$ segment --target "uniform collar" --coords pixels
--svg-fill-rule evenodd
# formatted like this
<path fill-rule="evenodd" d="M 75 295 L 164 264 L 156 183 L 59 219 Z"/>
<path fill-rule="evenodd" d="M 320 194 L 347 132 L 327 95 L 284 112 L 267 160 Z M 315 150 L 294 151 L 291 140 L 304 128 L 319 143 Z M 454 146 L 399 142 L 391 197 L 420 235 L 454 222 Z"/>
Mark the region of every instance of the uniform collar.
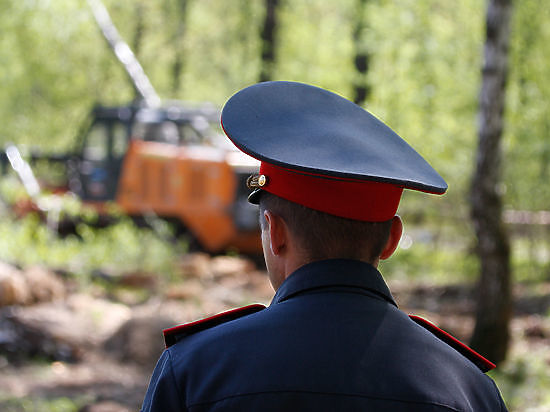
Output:
<path fill-rule="evenodd" d="M 362 289 L 375 294 L 397 307 L 397 306 L 390 292 L 379 271 L 371 265 L 367 263 L 355 260 L 341 259 L 332 259 L 326 260 L 318 261 L 304 265 L 291 274 L 282 284 L 277 291 L 272 301 L 272 305 L 283 301 L 290 298 L 295 295 L 314 289 L 329 287 L 349 287 Z"/>

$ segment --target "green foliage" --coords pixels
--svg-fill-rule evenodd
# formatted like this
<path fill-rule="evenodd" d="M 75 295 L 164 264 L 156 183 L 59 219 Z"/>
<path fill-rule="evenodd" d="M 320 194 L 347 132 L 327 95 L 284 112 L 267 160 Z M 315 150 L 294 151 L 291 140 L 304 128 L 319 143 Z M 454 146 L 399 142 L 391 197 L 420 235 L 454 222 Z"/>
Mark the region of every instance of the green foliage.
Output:
<path fill-rule="evenodd" d="M 64 397 L 60 398 L 50 399 L 34 398 L 28 397 L 24 398 L 6 397 L 0 396 L 0 409 L 5 412 L 33 412 L 37 411 L 46 412 L 78 412 L 80 402 Z"/>
<path fill-rule="evenodd" d="M 95 99 L 104 98 L 106 94 L 98 95 L 106 86 L 105 79 L 112 74 L 102 68 L 109 53 L 104 47 L 94 47 L 99 39 L 90 14 L 83 6 L 83 2 L 63 1 L 48 2 L 36 1 L 15 2 L 3 1 L 0 22 L 3 34 L 1 39 L 0 58 L 3 68 L 0 80 L 3 91 L 0 101 L 0 122 L 3 126 L 0 132 L 0 146 L 10 141 L 20 144 L 41 146 L 49 151 L 63 150 L 71 147 L 80 122 Z M 117 94 L 121 100 L 128 100 L 123 88 L 118 88 Z M 122 77 L 118 76 L 117 82 L 123 83 Z M 115 71 L 120 69 L 113 65 Z"/>
<path fill-rule="evenodd" d="M 513 252 L 512 261 L 513 272 L 515 280 L 522 282 L 538 282 L 550 279 L 550 239 L 547 235 L 545 228 L 542 228 L 531 228 L 528 232 L 528 236 L 516 236 L 512 237 Z"/>
<path fill-rule="evenodd" d="M 94 227 L 97 217 L 97 213 L 84 208 L 75 198 L 67 198 L 61 204 L 57 202 L 51 210 L 40 215 L 33 213 L 19 219 L 13 219 L 8 209 L 0 213 L 0 260 L 26 266 L 36 264 L 69 271 L 85 279 L 94 271 L 101 270 L 114 274 L 142 271 L 161 275 L 168 279 L 174 275 L 176 258 L 186 251 L 186 243 L 169 238 L 170 230 L 164 221 L 155 221 L 155 230 L 138 228 L 129 217 L 114 214 L 115 223 L 105 228 Z M 76 233 L 60 239 L 55 229 L 55 221 L 52 217 L 60 220 L 67 219 L 77 222 Z M 24 194 L 17 195 L 17 190 L 5 184 L 0 199 L 24 199 Z M 48 220 L 53 228 L 47 225 Z"/>
<path fill-rule="evenodd" d="M 550 175 L 550 142 L 548 138 L 550 131 L 550 119 L 548 115 L 550 96 L 550 84 L 545 61 L 550 51 L 550 10 L 542 0 L 525 0 L 515 5 L 511 39 L 511 47 L 508 104 L 506 115 L 506 141 L 504 166 L 507 202 L 515 208 L 533 210 L 548 209 L 550 188 L 547 182 Z"/>
<path fill-rule="evenodd" d="M 534 410 L 541 411 L 550 409 L 550 394 L 547 389 L 550 387 L 550 376 L 548 373 L 548 366 L 545 360 L 549 353 L 542 347 L 534 353 L 521 347 L 520 348 L 505 365 L 496 369 L 489 374 L 496 382 L 506 403 L 507 407 L 510 411 L 521 411 Z"/>
<path fill-rule="evenodd" d="M 350 80 L 353 75 L 352 58 L 352 29 L 351 25 L 352 1 L 347 0 L 338 2 L 300 1 L 285 2 L 281 14 L 280 42 L 278 52 L 279 59 L 276 72 L 276 79 L 302 81 L 322 86 L 342 94 L 350 95 L 352 85 Z"/>
<path fill-rule="evenodd" d="M 212 101 L 220 105 L 235 91 L 245 86 L 256 82 L 259 75 L 260 49 L 259 35 L 260 27 L 263 17 L 262 2 L 242 0 L 229 2 L 207 0 L 193 2 L 187 17 L 188 31 L 185 43 L 186 61 L 184 94 L 180 98 L 203 101 Z"/>
<path fill-rule="evenodd" d="M 438 219 L 428 219 L 421 222 L 408 222 L 405 216 L 404 221 L 404 233 L 398 249 L 390 259 L 381 262 L 380 268 L 385 277 L 389 279 L 412 280 L 423 283 L 449 284 L 456 283 L 466 283 L 475 282 L 479 271 L 478 262 L 472 252 L 471 237 L 469 227 L 464 225 L 459 221 L 449 221 L 442 225 L 437 223 Z"/>

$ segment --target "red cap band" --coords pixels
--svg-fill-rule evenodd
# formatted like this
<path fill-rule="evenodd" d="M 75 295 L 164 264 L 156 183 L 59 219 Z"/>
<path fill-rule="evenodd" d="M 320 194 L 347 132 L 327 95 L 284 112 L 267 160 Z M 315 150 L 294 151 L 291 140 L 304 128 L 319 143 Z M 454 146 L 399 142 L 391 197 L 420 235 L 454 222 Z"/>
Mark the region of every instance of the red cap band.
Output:
<path fill-rule="evenodd" d="M 322 212 L 350 219 L 373 222 L 380 222 L 389 220 L 396 214 L 403 188 L 392 184 L 363 180 L 355 180 L 323 175 L 318 175 L 306 172 L 282 168 L 262 161 L 259 172 L 267 177 L 266 184 L 261 189 L 285 199 Z"/>

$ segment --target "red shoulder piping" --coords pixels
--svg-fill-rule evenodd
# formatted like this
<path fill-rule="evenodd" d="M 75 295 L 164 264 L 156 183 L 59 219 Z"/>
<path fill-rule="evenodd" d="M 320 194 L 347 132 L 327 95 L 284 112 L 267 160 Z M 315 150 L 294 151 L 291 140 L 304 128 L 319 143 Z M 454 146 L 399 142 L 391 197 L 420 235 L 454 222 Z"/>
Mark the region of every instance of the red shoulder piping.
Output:
<path fill-rule="evenodd" d="M 168 348 L 187 336 L 239 318 L 259 311 L 265 309 L 265 306 L 261 304 L 252 304 L 247 306 L 226 311 L 207 318 L 198 320 L 163 330 L 163 332 L 165 343 L 165 347 Z"/>
<path fill-rule="evenodd" d="M 424 318 L 414 315 L 408 315 L 412 320 L 429 331 L 441 340 L 456 350 L 471 361 L 484 373 L 493 369 L 497 366 L 475 351 L 448 333 L 433 324 Z"/>

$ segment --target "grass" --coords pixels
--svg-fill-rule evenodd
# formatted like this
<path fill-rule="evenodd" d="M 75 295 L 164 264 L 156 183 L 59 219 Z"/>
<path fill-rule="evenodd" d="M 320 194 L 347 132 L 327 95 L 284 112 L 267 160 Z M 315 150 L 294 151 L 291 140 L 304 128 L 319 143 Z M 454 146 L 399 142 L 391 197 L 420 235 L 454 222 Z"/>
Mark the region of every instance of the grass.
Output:
<path fill-rule="evenodd" d="M 82 403 L 78 401 L 64 397 L 54 399 L 34 398 L 29 398 L 1 397 L 0 395 L 0 410 L 7 412 L 38 412 L 36 411 L 45 412 L 77 412 L 82 405 Z"/>
<path fill-rule="evenodd" d="M 105 228 L 98 228 L 86 223 L 94 221 L 97 217 L 93 212 L 80 213 L 82 207 L 69 200 L 69 208 L 61 211 L 69 216 L 79 216 L 81 222 L 76 225 L 76 233 L 61 237 L 45 224 L 45 217 L 34 212 L 18 219 L 7 207 L 0 211 L 0 260 L 21 266 L 40 265 L 69 272 L 81 279 L 86 279 L 94 271 L 103 271 L 111 274 L 115 274 L 139 271 L 160 274 L 169 278 L 174 275 L 174 265 L 177 257 L 186 251 L 185 241 L 166 240 L 166 233 L 169 232 L 168 224 L 161 220 L 155 221 L 155 230 L 146 230 L 137 226 L 130 218 L 116 215 L 116 223 Z"/>
<path fill-rule="evenodd" d="M 550 361 L 550 349 L 545 345 L 534 349 L 532 345 L 528 346 L 523 342 L 517 342 L 512 350 L 508 360 L 488 375 L 494 379 L 498 386 L 509 410 L 518 412 L 523 411 L 537 412 L 550 411 L 550 393 L 547 388 L 550 388 L 550 376 L 548 373 L 548 364 Z"/>

